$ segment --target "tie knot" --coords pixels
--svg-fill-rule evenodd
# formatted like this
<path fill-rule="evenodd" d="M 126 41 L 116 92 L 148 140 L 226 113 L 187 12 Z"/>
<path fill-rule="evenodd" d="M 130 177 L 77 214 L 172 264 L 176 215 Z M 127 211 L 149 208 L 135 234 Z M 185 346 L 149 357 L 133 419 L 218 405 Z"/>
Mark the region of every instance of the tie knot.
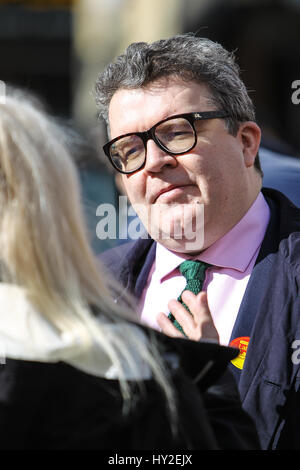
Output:
<path fill-rule="evenodd" d="M 182 275 L 186 278 L 187 282 L 191 280 L 195 280 L 196 279 L 203 283 L 203 280 L 204 282 L 206 269 L 211 266 L 210 264 L 197 260 L 187 260 L 180 264 L 179 269 Z"/>
<path fill-rule="evenodd" d="M 186 279 L 186 285 L 182 293 L 186 290 L 190 291 L 196 295 L 202 290 L 205 277 L 206 269 L 212 265 L 198 260 L 187 260 L 180 264 L 179 269 L 181 273 Z M 173 313 L 169 313 L 169 318 L 179 330 L 183 332 L 185 336 L 186 336 L 181 326 L 172 314 Z M 180 295 L 177 300 L 191 313 L 187 305 L 184 304 Z"/>

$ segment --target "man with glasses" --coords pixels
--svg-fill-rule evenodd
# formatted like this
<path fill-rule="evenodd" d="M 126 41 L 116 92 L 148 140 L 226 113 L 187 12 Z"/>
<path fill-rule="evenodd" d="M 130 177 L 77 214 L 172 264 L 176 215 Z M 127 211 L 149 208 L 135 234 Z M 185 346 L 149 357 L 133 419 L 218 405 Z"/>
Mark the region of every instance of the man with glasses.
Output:
<path fill-rule="evenodd" d="M 108 252 L 103 259 L 114 274 L 138 300 L 142 321 L 168 335 L 195 339 L 206 338 L 239 347 L 239 357 L 230 365 L 238 384 L 243 406 L 255 420 L 263 448 L 299 447 L 299 433 L 295 432 L 295 412 L 299 367 L 295 352 L 295 340 L 300 339 L 300 296 L 300 211 L 282 194 L 274 190 L 262 189 L 262 173 L 259 160 L 260 129 L 256 123 L 254 109 L 232 55 L 212 41 L 190 35 L 180 35 L 151 44 L 134 43 L 98 77 L 96 88 L 96 99 L 101 113 L 109 125 L 110 140 L 103 148 L 113 167 L 123 175 L 123 182 L 129 198 L 150 236 Z M 183 268 L 187 260 L 201 274 L 189 281 Z"/>

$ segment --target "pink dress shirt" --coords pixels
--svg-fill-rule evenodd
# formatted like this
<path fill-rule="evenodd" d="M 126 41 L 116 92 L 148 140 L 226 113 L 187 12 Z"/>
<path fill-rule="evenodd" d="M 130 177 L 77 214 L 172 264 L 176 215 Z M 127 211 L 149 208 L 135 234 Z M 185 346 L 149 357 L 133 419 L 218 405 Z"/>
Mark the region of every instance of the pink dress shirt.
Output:
<path fill-rule="evenodd" d="M 208 303 L 214 322 L 220 338 L 220 344 L 228 345 L 231 334 L 245 290 L 267 228 L 270 216 L 270 210 L 261 192 L 258 197 L 243 218 L 227 233 L 208 248 L 195 257 L 183 256 L 168 250 L 160 244 L 157 244 L 155 260 L 149 274 L 147 283 L 144 289 L 139 305 L 142 321 L 152 327 L 159 330 L 156 317 L 159 312 L 169 313 L 168 304 L 169 300 L 178 297 L 186 285 L 186 280 L 180 273 L 178 267 L 185 259 L 198 259 L 206 262 L 214 266 L 207 269 L 203 289 L 207 291 Z"/>

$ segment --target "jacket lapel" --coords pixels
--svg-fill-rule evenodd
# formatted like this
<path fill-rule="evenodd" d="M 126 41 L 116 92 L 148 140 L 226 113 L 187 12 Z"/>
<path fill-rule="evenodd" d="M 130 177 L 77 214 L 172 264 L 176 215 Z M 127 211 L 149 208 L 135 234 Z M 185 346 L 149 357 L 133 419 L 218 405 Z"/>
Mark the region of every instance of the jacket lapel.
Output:
<path fill-rule="evenodd" d="M 270 336 L 272 331 L 271 324 L 272 318 L 263 311 L 262 312 L 261 306 L 265 298 L 266 293 L 264 288 L 274 266 L 269 257 L 267 257 L 255 266 L 250 278 L 242 303 L 240 307 L 237 320 L 233 330 L 232 338 L 243 336 L 250 336 L 250 340 L 243 368 L 238 378 L 240 394 L 242 402 L 245 398 L 248 390 L 252 383 L 266 351 L 270 343 Z M 231 369 L 236 369 L 233 365 Z M 236 376 L 238 371 L 234 371 Z"/>
<path fill-rule="evenodd" d="M 243 368 L 241 371 L 236 369 L 232 364 L 231 367 L 239 383 L 240 396 L 243 401 L 252 382 L 255 374 L 268 344 L 264 335 L 265 332 L 271 333 L 268 324 L 271 320 L 270 316 L 266 316 L 261 310 L 261 305 L 266 295 L 266 286 L 271 272 L 275 267 L 273 266 L 275 254 L 278 250 L 279 241 L 277 237 L 279 221 L 278 212 L 276 205 L 270 198 L 266 197 L 270 210 L 270 219 L 266 233 L 259 253 L 254 268 L 252 272 L 241 304 L 231 337 L 231 339 L 243 336 L 249 336 L 250 340 Z"/>
<path fill-rule="evenodd" d="M 155 258 L 156 243 L 151 239 L 138 239 L 135 243 L 131 245 L 130 249 L 121 260 L 119 266 L 119 274 L 117 278 L 125 288 L 125 291 L 134 295 L 138 300 L 144 288 L 151 268 Z"/>
<path fill-rule="evenodd" d="M 156 249 L 156 243 L 153 242 L 150 246 L 150 248 L 147 244 L 148 251 L 144 250 L 145 256 L 145 260 L 143 264 L 142 263 L 142 268 L 138 275 L 137 276 L 135 281 L 134 292 L 135 297 L 139 299 L 142 294 L 143 290 L 147 282 L 148 276 L 152 266 L 155 259 Z"/>

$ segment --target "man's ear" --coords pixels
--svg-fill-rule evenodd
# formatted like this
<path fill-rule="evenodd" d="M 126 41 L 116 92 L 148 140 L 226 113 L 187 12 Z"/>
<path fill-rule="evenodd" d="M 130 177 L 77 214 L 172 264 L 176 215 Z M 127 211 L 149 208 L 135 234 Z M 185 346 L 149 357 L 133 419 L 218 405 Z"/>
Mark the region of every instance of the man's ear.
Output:
<path fill-rule="evenodd" d="M 247 121 L 240 124 L 237 137 L 239 137 L 243 150 L 245 166 L 249 167 L 253 166 L 255 159 L 259 149 L 261 138 L 261 131 L 259 127 L 255 122 L 251 121 Z"/>

